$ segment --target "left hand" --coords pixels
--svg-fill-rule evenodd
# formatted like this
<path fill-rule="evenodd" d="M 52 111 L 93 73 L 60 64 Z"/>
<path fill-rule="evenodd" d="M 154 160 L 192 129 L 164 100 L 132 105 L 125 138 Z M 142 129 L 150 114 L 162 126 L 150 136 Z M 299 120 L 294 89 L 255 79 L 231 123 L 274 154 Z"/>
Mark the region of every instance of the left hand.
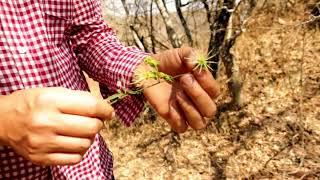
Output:
<path fill-rule="evenodd" d="M 207 118 L 212 118 L 216 112 L 216 105 L 214 100 L 218 96 L 220 92 L 218 83 L 215 80 L 209 70 L 203 70 L 200 72 L 197 70 L 193 70 L 195 64 L 190 62 L 188 59 L 192 54 L 193 48 L 181 48 L 179 49 L 169 50 L 159 54 L 153 55 L 154 58 L 160 61 L 159 67 L 159 71 L 174 76 L 184 74 L 173 83 L 162 82 L 162 83 L 144 89 L 144 95 L 148 101 L 158 113 L 162 117 L 167 120 L 167 121 L 176 132 L 181 133 L 186 131 L 189 125 L 194 129 L 203 129 L 207 123 Z"/>

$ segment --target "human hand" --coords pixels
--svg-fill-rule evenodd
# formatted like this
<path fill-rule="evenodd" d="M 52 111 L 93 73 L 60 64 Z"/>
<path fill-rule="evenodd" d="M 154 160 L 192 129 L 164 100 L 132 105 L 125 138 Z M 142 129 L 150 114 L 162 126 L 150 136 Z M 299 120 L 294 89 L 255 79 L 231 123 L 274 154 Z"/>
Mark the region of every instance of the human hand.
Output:
<path fill-rule="evenodd" d="M 0 98 L 0 139 L 5 145 L 9 145 L 19 154 L 28 160 L 36 164 L 43 165 L 70 165 L 79 163 L 85 153 L 94 141 L 95 136 L 103 126 L 102 120 L 108 120 L 112 118 L 113 114 L 113 108 L 104 101 L 97 99 L 88 92 L 74 91 L 62 88 L 35 88 L 37 89 L 21 90 Z"/>
<path fill-rule="evenodd" d="M 152 56 L 161 62 L 158 67 L 159 71 L 160 71 L 173 76 L 181 75 L 181 77 L 176 79 L 174 83 L 163 82 L 158 84 L 152 80 L 147 80 L 152 82 L 144 82 L 144 95 L 151 105 L 158 113 L 161 116 L 169 123 L 174 130 L 180 133 L 186 131 L 189 125 L 194 129 L 201 129 L 205 127 L 207 123 L 207 118 L 212 118 L 216 112 L 216 106 L 214 101 L 220 92 L 218 83 L 214 79 L 210 71 L 206 70 L 199 71 L 194 69 L 196 64 L 190 61 L 190 56 L 192 56 L 192 48 L 181 48 L 179 49 L 171 50 L 158 54 Z M 151 86 L 149 84 L 157 84 Z"/>
<path fill-rule="evenodd" d="M 182 47 L 184 48 L 179 48 L 165 51 L 157 54 L 152 55 L 152 57 L 159 61 L 160 63 L 158 67 L 159 71 L 168 74 L 172 76 L 175 76 L 187 73 L 192 73 L 196 63 L 195 61 L 192 61 L 193 56 L 195 56 L 194 53 L 195 52 L 193 48 L 189 47 Z"/>

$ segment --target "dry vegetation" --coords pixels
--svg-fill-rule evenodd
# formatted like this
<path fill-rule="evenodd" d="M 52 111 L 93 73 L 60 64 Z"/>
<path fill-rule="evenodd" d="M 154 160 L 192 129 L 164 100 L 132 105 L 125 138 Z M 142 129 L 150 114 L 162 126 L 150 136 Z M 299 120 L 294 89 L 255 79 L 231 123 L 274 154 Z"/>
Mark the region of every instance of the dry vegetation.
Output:
<path fill-rule="evenodd" d="M 114 155 L 114 171 L 116 179 L 250 179 L 320 179 L 320 32 L 319 21 L 308 22 L 310 9 L 304 2 L 291 4 L 288 0 L 286 7 L 280 8 L 271 4 L 267 4 L 259 9 L 254 10 L 245 27 L 245 31 L 238 37 L 232 51 L 238 61 L 244 82 L 243 91 L 246 100 L 244 108 L 238 109 L 228 109 L 229 96 L 227 86 L 228 79 L 224 76 L 224 69 L 221 65 L 218 79 L 222 85 L 223 92 L 218 101 L 219 111 L 215 119 L 211 121 L 205 130 L 197 131 L 190 130 L 179 136 L 171 132 L 170 128 L 163 119 L 152 120 L 146 112 L 132 127 L 126 128 L 117 121 L 108 122 L 105 129 L 102 133 Z"/>

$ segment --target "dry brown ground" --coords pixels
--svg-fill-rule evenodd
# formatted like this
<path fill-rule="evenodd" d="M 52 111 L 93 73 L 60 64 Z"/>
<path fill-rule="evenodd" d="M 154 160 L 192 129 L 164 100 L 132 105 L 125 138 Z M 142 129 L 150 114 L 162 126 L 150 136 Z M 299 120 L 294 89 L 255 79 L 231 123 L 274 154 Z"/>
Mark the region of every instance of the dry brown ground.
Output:
<path fill-rule="evenodd" d="M 221 109 L 216 119 L 212 120 L 206 129 L 197 132 L 191 130 L 179 136 L 172 133 L 168 125 L 161 119 L 154 121 L 147 118 L 140 118 L 131 128 L 126 128 L 117 121 L 108 122 L 105 129 L 102 133 L 113 153 L 114 159 L 114 171 L 116 179 L 223 179 L 320 179 L 320 38 L 319 23 L 302 27 L 302 22 L 308 19 L 307 9 L 301 4 L 293 7 L 288 7 L 288 11 L 280 11 L 272 7 L 254 12 L 246 27 L 246 31 L 237 39 L 233 52 L 239 61 L 240 68 L 245 82 L 244 91 L 247 104 L 240 110 Z M 229 99 L 226 86 L 227 80 L 221 69 L 219 80 L 223 86 L 223 91 L 218 103 L 221 108 Z"/>

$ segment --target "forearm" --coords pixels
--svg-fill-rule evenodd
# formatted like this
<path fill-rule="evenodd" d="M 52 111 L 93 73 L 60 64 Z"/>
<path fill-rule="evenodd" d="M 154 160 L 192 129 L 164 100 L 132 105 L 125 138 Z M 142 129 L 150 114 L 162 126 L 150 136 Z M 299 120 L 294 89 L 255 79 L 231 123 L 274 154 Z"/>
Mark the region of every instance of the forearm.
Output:
<path fill-rule="evenodd" d="M 136 67 L 144 58 L 144 57 L 148 55 L 137 48 L 124 46 L 117 38 L 115 33 L 112 28 L 109 27 L 102 17 L 100 1 L 96 0 L 91 1 L 79 1 L 74 7 L 74 13 L 73 24 L 70 28 L 70 32 L 68 35 L 74 51 L 78 59 L 78 63 L 81 69 L 85 71 L 90 77 L 104 85 L 108 86 L 108 90 L 112 93 L 116 92 L 119 89 L 130 88 L 133 71 Z"/>
<path fill-rule="evenodd" d="M 89 76 L 95 80 L 103 84 L 107 85 L 110 92 L 115 92 L 119 89 L 126 89 L 132 87 L 131 81 L 133 76 L 133 72 L 136 68 L 138 64 L 140 64 L 147 54 L 142 52 L 135 48 L 130 48 L 126 47 L 119 43 L 114 42 L 110 44 L 107 40 L 108 37 L 103 37 L 105 38 L 103 41 L 101 36 L 101 40 L 96 43 L 92 44 L 88 44 L 85 51 L 83 51 L 79 57 L 79 64 L 82 70 L 86 71 Z"/>

